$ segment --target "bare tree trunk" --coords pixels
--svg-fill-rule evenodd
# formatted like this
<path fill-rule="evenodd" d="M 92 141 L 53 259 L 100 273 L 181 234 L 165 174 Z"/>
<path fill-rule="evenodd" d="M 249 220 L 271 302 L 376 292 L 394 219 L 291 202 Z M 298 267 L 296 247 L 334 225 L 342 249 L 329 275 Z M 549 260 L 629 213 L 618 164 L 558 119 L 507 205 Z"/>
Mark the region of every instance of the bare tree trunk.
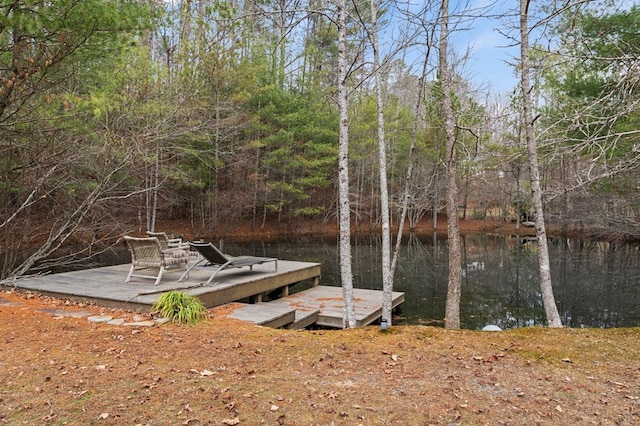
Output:
<path fill-rule="evenodd" d="M 339 114 L 339 211 L 340 255 L 340 265 L 344 307 L 343 312 L 343 328 L 356 328 L 355 305 L 353 291 L 353 282 L 351 258 L 349 182 L 349 160 L 348 151 L 349 145 L 348 136 L 349 124 L 348 120 L 346 80 L 347 76 L 346 59 L 346 0 L 341 0 L 337 2 L 338 14 L 338 92 Z"/>
<path fill-rule="evenodd" d="M 448 287 L 445 316 L 445 329 L 460 329 L 460 305 L 462 274 L 461 265 L 460 240 L 457 210 L 457 199 L 458 195 L 457 180 L 457 169 L 455 145 L 455 124 L 451 96 L 452 85 L 451 80 L 451 71 L 448 65 L 447 51 L 448 45 L 449 0 L 443 0 L 441 7 L 441 25 L 439 49 L 439 68 L 442 92 L 442 108 L 444 119 L 446 146 L 445 160 L 447 184 L 447 208 L 449 267 Z"/>
<path fill-rule="evenodd" d="M 160 164 L 160 160 L 161 150 L 157 148 L 156 153 L 156 159 L 154 167 L 153 182 L 152 201 L 151 205 L 150 218 L 150 223 L 148 227 L 148 231 L 155 232 L 155 227 L 156 223 L 158 200 L 159 182 Z"/>
<path fill-rule="evenodd" d="M 251 228 L 252 231 L 255 231 L 257 222 L 257 209 L 259 193 L 259 186 L 260 176 L 259 172 L 260 158 L 260 147 L 256 147 L 256 151 L 254 167 L 254 172 L 253 199 L 252 213 Z"/>
<path fill-rule="evenodd" d="M 522 101 L 525 126 L 525 136 L 529 157 L 533 213 L 534 211 L 537 240 L 539 246 L 538 255 L 542 299 L 549 327 L 562 327 L 562 325 L 555 301 L 552 286 L 548 245 L 543 209 L 537 148 L 532 107 L 530 74 L 528 27 L 528 11 L 530 0 L 520 0 L 520 25 L 521 47 L 521 79 Z"/>
<path fill-rule="evenodd" d="M 439 200 L 438 196 L 439 186 L 439 180 L 438 165 L 436 165 L 434 173 L 434 191 L 433 195 L 432 218 L 432 226 L 434 231 L 437 229 L 438 217 L 437 218 L 438 212 L 438 206 Z"/>
<path fill-rule="evenodd" d="M 145 212 L 145 226 L 147 230 L 151 230 L 150 209 L 151 211 L 151 201 L 152 195 L 148 191 L 144 193 Z M 144 168 L 144 187 L 148 188 L 152 187 L 152 179 L 149 165 L 145 163 Z M 139 225 L 142 226 L 142 224 Z"/>
<path fill-rule="evenodd" d="M 221 101 L 220 96 L 220 90 L 217 88 L 215 95 L 215 121 L 214 144 L 214 171 L 213 194 L 211 202 L 212 213 L 211 216 L 211 221 L 212 229 L 217 229 L 219 224 L 218 221 L 219 207 L 218 203 L 220 191 L 220 153 L 221 149 L 220 142 L 220 131 L 222 124 L 220 114 L 220 105 Z"/>
<path fill-rule="evenodd" d="M 381 210 L 382 232 L 382 281 L 383 285 L 382 308 L 382 319 L 386 319 L 388 325 L 392 325 L 392 309 L 393 273 L 391 269 L 391 246 L 389 200 L 387 178 L 386 147 L 383 106 L 383 100 L 382 79 L 380 75 L 380 64 L 377 22 L 378 11 L 377 4 L 377 0 L 370 0 L 371 21 L 371 37 L 373 52 L 373 63 L 376 95 L 377 117 L 377 129 L 379 164 L 380 206 Z"/>
<path fill-rule="evenodd" d="M 285 71 L 286 57 L 286 41 L 289 39 L 285 36 L 289 30 L 287 27 L 285 11 L 286 11 L 287 7 L 284 0 L 280 0 L 280 10 L 279 19 L 280 17 L 279 28 L 280 32 L 279 36 L 280 38 L 278 43 L 279 47 L 278 69 L 277 78 L 277 83 L 279 88 L 284 88 Z"/>

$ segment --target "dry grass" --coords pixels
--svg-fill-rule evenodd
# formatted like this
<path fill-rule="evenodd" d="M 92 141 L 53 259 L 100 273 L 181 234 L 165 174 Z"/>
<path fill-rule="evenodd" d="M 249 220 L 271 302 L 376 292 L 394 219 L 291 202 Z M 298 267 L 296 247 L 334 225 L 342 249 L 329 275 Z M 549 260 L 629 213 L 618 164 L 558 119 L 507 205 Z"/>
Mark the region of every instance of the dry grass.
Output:
<path fill-rule="evenodd" d="M 2 293 L 2 300 L 17 303 L 12 306 L 0 306 L 0 384 L 0 421 L 9 424 L 233 425 L 277 424 L 294 425 L 410 425 L 447 424 L 481 425 L 636 424 L 640 421 L 640 329 L 582 330 L 523 329 L 506 332 L 451 331 L 431 327 L 413 326 L 392 327 L 386 334 L 375 326 L 343 331 L 301 331 L 277 330 L 248 325 L 224 317 L 231 305 L 212 310 L 213 317 L 196 325 L 163 325 L 146 329 L 90 323 L 86 319 L 54 317 L 37 309 L 50 307 L 101 312 L 99 307 L 74 305 L 64 301 L 16 293 Z M 123 317 L 133 314 L 116 310 L 110 314 Z"/>

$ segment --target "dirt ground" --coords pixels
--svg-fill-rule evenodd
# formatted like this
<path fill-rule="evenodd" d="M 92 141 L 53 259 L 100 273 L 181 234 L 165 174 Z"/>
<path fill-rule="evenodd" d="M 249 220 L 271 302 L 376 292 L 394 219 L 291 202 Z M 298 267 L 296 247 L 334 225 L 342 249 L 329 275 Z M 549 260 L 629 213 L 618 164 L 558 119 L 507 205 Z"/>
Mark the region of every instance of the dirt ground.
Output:
<path fill-rule="evenodd" d="M 165 324 L 148 327 L 98 324 L 70 314 L 80 311 L 129 319 L 135 314 L 31 294 L 6 291 L 0 293 L 0 423 L 15 425 L 367 425 L 625 425 L 640 424 L 640 329 L 559 329 L 529 328 L 502 332 L 452 331 L 426 326 L 395 326 L 383 333 L 377 325 L 351 330 L 278 330 L 245 324 L 225 317 L 235 306 L 227 305 L 210 310 L 210 318 L 196 325 Z M 463 233 L 486 229 L 486 223 L 463 224 Z M 512 233 L 512 229 L 493 226 L 494 231 Z M 191 237 L 189 228 L 175 230 Z"/>
<path fill-rule="evenodd" d="M 163 324 L 150 327 L 114 326 L 90 321 L 59 313 L 81 311 L 127 318 L 134 314 L 25 293 L 1 292 L 0 297 L 0 422 L 7 424 L 96 425 L 427 425 L 435 424 L 486 425 L 587 425 L 630 425 L 640 423 L 640 329 L 554 329 L 532 328 L 501 332 L 451 331 L 425 326 L 397 326 L 383 332 L 376 325 L 352 330 L 279 330 L 249 325 L 224 317 L 234 307 L 230 305 L 210 310 L 211 318 L 196 325 Z"/>

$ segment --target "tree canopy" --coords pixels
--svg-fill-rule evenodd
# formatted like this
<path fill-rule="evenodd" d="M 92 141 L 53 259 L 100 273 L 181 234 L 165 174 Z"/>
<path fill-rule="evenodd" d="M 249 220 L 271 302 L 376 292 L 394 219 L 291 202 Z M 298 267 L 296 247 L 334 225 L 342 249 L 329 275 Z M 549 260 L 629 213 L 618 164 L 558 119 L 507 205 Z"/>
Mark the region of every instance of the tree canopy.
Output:
<path fill-rule="evenodd" d="M 33 270 L 44 259 L 74 259 L 80 250 L 83 256 L 126 232 L 153 228 L 157 217 L 187 220 L 199 235 L 214 235 L 228 223 L 248 222 L 257 229 L 269 221 L 293 229 L 309 220 L 336 221 L 339 168 L 338 35 L 335 12 L 328 1 L 246 1 L 16 0 L 0 2 L 0 243 L 3 250 L 2 277 Z M 473 80 L 473 63 L 464 68 L 456 43 L 447 45 L 452 73 L 448 91 L 454 116 L 449 151 L 445 149 L 441 75 L 437 71 L 437 55 L 431 55 L 439 35 L 439 5 L 430 1 L 417 8 L 379 4 L 380 56 L 374 65 L 367 1 L 346 4 L 344 88 L 348 94 L 349 194 L 355 229 L 370 229 L 381 221 L 377 107 L 382 98 L 391 221 L 397 220 L 406 199 L 410 224 L 445 211 L 445 158 L 456 149 L 458 199 L 451 201 L 474 218 L 521 219 L 520 210 L 531 205 L 518 95 L 496 100 Z M 540 44 L 533 47 L 536 135 L 541 156 L 541 183 L 548 220 L 568 225 L 588 220 L 598 230 L 613 224 L 630 236 L 640 236 L 636 196 L 638 159 L 640 12 L 637 6 L 600 9 L 582 3 L 548 15 Z M 452 11 L 453 37 L 480 10 Z M 49 242 L 27 262 L 23 255 L 25 247 L 44 240 Z M 72 242 L 89 240 L 91 248 L 66 249 Z M 584 215 L 585 207 L 594 204 L 608 207 L 588 210 L 608 215 Z M 416 46 L 420 47 L 420 69 L 416 69 Z M 34 222 L 42 235 L 32 232 Z"/>

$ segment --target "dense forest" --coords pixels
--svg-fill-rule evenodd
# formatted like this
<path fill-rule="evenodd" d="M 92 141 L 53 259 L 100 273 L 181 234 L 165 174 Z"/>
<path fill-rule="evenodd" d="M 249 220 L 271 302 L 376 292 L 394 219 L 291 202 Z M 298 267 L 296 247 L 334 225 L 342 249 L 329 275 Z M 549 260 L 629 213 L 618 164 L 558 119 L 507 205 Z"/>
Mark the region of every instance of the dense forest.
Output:
<path fill-rule="evenodd" d="M 309 220 L 336 223 L 338 212 L 338 147 L 340 120 L 338 104 L 339 50 L 335 3 L 329 0 L 55 0 L 1 0 L 0 5 L 0 278 L 24 274 L 45 258 L 57 262 L 98 253 L 126 233 L 154 230 L 158 219 L 184 220 L 198 233 L 210 235 L 229 224 L 243 222 L 257 230 L 269 223 L 295 228 Z M 532 198 L 520 87 L 508 93 L 492 93 L 491 86 L 473 79 L 473 63 L 452 43 L 446 53 L 453 78 L 443 91 L 439 68 L 440 2 L 378 2 L 355 0 L 347 3 L 345 42 L 349 151 L 349 194 L 354 225 L 376 227 L 382 220 L 379 153 L 384 152 L 391 221 L 397 220 L 404 204 L 409 226 L 446 212 L 445 130 L 441 98 L 451 98 L 454 122 L 459 217 L 508 221 L 530 220 Z M 640 84 L 640 8 L 623 1 L 558 2 L 545 0 L 530 11 L 531 92 L 546 221 L 595 235 L 614 232 L 626 238 L 639 238 Z M 507 45 L 519 44 L 517 2 L 506 2 L 498 14 L 494 8 L 459 4 L 452 5 L 449 28 L 453 35 L 473 26 L 476 19 L 494 20 Z M 384 151 L 379 150 L 379 117 L 384 116 Z M 513 75 L 520 73 L 520 61 L 513 60 Z M 381 48 L 371 41 L 379 34 Z"/>

